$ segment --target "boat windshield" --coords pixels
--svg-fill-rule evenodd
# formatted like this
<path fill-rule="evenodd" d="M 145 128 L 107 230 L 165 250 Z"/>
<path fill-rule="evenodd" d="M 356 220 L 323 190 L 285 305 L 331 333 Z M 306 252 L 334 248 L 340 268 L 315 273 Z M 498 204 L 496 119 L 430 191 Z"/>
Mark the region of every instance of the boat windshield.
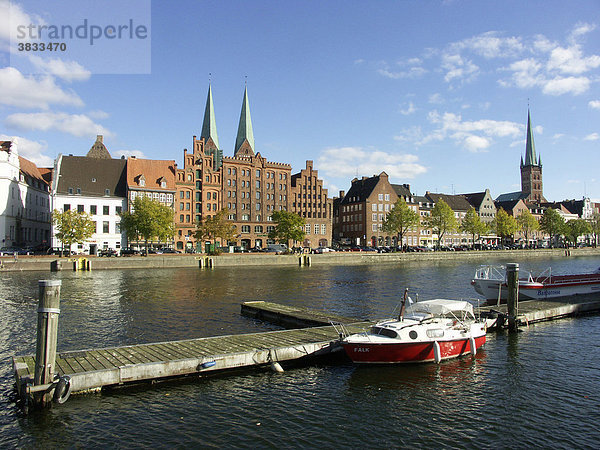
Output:
<path fill-rule="evenodd" d="M 438 317 L 454 317 L 463 320 L 469 318 L 474 318 L 473 306 L 469 302 L 465 301 L 438 299 L 414 303 L 406 308 L 405 316 L 409 316 L 422 317 L 428 315 Z"/>

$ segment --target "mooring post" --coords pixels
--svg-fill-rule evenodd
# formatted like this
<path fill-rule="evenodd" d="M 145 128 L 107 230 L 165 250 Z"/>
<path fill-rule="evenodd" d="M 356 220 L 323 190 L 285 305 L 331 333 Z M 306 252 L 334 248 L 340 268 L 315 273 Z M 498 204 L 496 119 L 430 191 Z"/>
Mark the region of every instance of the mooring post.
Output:
<path fill-rule="evenodd" d="M 508 288 L 507 299 L 508 321 L 509 330 L 513 331 L 517 329 L 517 325 L 516 321 L 518 300 L 519 282 L 519 263 L 510 263 L 506 265 L 506 276 Z"/>
<path fill-rule="evenodd" d="M 58 322 L 58 318 L 60 311 L 60 294 L 61 280 L 39 280 L 39 293 L 37 335 L 36 350 L 36 359 L 34 379 L 34 386 L 49 384 L 53 382 L 55 365 L 57 341 Z M 52 392 L 40 392 L 34 394 L 34 403 L 39 406 L 43 407 L 49 404 L 52 399 Z"/>

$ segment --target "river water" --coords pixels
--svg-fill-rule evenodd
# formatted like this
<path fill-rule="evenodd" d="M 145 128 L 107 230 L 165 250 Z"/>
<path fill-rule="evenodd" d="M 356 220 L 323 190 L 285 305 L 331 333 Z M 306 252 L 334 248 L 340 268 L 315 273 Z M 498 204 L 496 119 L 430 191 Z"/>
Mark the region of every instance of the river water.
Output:
<path fill-rule="evenodd" d="M 240 316 L 241 301 L 264 300 L 329 311 L 341 315 L 372 319 L 389 316 L 406 286 L 421 298 L 477 298 L 469 283 L 477 263 L 447 261 L 422 263 L 410 262 L 364 266 L 262 267 L 217 268 L 213 270 L 175 269 L 45 273 L 0 273 L 0 445 L 4 448 L 141 448 L 430 448 L 435 447 L 478 448 L 597 448 L 600 444 L 600 316 L 595 315 L 533 325 L 516 334 L 489 334 L 485 348 L 476 355 L 442 363 L 393 367 L 357 367 L 345 362 L 290 369 L 285 372 L 252 371 L 234 375 L 145 385 L 93 394 L 73 396 L 63 405 L 24 416 L 16 405 L 10 357 L 16 354 L 34 354 L 38 279 L 57 278 L 62 279 L 59 351 L 73 350 L 238 333 L 268 331 L 276 327 Z M 600 256 L 518 260 L 522 268 L 540 272 L 551 265 L 554 273 L 592 272 L 600 266 Z M 495 258 L 492 263 L 516 262 Z"/>

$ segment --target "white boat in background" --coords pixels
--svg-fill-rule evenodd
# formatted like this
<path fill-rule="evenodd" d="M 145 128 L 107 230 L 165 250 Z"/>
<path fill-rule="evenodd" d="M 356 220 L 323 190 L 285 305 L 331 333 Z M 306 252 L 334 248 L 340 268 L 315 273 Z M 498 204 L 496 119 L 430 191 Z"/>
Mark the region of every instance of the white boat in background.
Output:
<path fill-rule="evenodd" d="M 346 336 L 341 343 L 352 362 L 363 364 L 383 364 L 429 362 L 439 362 L 466 354 L 476 355 L 477 350 L 486 342 L 486 323 L 475 317 L 472 303 L 465 301 L 439 299 L 417 302 L 405 308 L 406 295 L 398 318 L 380 321 L 367 332 Z"/>
<path fill-rule="evenodd" d="M 587 274 L 563 275 L 553 275 L 550 267 L 536 277 L 526 271 L 525 276 L 519 278 L 519 300 L 556 298 L 577 295 L 600 293 L 600 270 L 595 273 Z M 485 297 L 489 304 L 507 299 L 508 288 L 504 266 L 481 266 L 476 270 L 475 275 L 471 282 L 476 292 Z"/>

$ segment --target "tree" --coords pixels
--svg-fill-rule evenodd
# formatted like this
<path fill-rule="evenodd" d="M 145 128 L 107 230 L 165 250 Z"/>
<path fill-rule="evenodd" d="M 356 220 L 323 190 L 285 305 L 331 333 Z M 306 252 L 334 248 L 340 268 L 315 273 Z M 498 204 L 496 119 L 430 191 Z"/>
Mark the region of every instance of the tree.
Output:
<path fill-rule="evenodd" d="M 148 242 L 154 238 L 160 241 L 166 241 L 172 239 L 175 231 L 173 219 L 173 209 L 145 196 L 141 197 L 136 197 L 133 202 L 133 212 L 123 212 L 121 215 L 121 227 L 126 233 L 129 240 L 139 240 L 140 236 L 145 242 L 145 252 L 148 253 Z"/>
<path fill-rule="evenodd" d="M 517 218 L 517 222 L 518 228 L 525 236 L 526 245 L 529 246 L 529 235 L 533 232 L 539 229 L 539 223 L 535 217 L 530 213 L 529 209 L 524 209 L 521 213 Z"/>
<path fill-rule="evenodd" d="M 236 234 L 236 227 L 231 221 L 227 219 L 229 213 L 228 209 L 222 209 L 213 216 L 211 217 L 202 217 L 201 221 L 196 224 L 197 230 L 196 228 L 195 237 L 198 242 L 203 242 L 207 240 L 211 241 L 216 245 L 217 240 L 220 240 L 222 246 L 224 243 L 234 239 Z M 211 252 L 216 254 L 219 253 L 216 249 Z"/>
<path fill-rule="evenodd" d="M 63 246 L 70 251 L 72 243 L 82 243 L 91 237 L 96 231 L 96 227 L 95 223 L 87 213 L 68 210 L 61 212 L 54 209 L 52 219 L 57 231 L 54 236 L 62 242 Z"/>
<path fill-rule="evenodd" d="M 281 210 L 273 212 L 272 217 L 273 222 L 276 223 L 275 227 L 269 234 L 269 238 L 275 240 L 280 243 L 289 244 L 290 239 L 295 244 L 296 242 L 303 241 L 305 236 L 304 228 L 305 224 L 305 219 L 296 214 L 291 212 Z"/>
<path fill-rule="evenodd" d="M 578 237 L 583 235 L 590 234 L 592 231 L 591 226 L 588 222 L 580 218 L 578 219 L 571 220 L 566 223 L 564 231 L 566 238 L 576 246 Z"/>
<path fill-rule="evenodd" d="M 398 246 L 402 248 L 403 236 L 410 228 L 417 226 L 419 223 L 419 214 L 411 209 L 406 203 L 404 199 L 401 196 L 396 202 L 389 213 L 387 215 L 382 226 L 382 230 L 389 233 L 394 233 L 398 235 Z"/>
<path fill-rule="evenodd" d="M 518 228 L 517 222 L 515 218 L 507 213 L 502 207 L 497 212 L 494 224 L 495 226 L 496 234 L 501 237 L 505 243 L 507 237 L 512 237 Z"/>
<path fill-rule="evenodd" d="M 468 233 L 472 235 L 472 242 L 475 243 L 477 235 L 477 239 L 483 234 L 487 231 L 487 224 L 482 221 L 480 217 L 473 206 L 467 212 L 460 225 L 461 231 Z"/>
<path fill-rule="evenodd" d="M 552 240 L 558 240 L 558 237 L 563 233 L 565 225 L 565 221 L 563 217 L 558 213 L 558 211 L 552 208 L 547 208 L 544 212 L 543 216 L 540 219 L 540 229 L 545 232 L 550 236 L 552 245 Z"/>
<path fill-rule="evenodd" d="M 598 237 L 600 234 L 600 213 L 597 212 L 592 215 L 592 217 L 590 220 L 591 231 L 594 235 L 594 239 L 593 243 L 594 247 L 597 245 Z"/>
<path fill-rule="evenodd" d="M 426 217 L 423 222 L 425 227 L 431 229 L 433 233 L 438 235 L 438 248 L 441 244 L 443 235 L 447 232 L 453 231 L 457 229 L 458 223 L 453 211 L 447 203 L 441 198 L 435 205 L 431 211 L 430 216 Z"/>

